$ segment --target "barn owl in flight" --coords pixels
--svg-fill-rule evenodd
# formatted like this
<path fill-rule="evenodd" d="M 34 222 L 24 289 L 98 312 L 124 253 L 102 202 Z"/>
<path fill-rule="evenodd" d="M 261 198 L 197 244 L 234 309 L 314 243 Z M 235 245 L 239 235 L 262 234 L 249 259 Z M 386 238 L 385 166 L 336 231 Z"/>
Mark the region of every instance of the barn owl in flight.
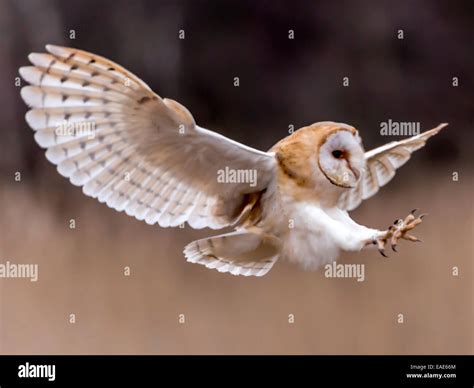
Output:
<path fill-rule="evenodd" d="M 319 122 L 300 129 L 276 144 L 267 152 L 259 151 L 197 125 L 189 111 L 176 101 L 158 96 L 140 79 L 119 65 L 100 56 L 76 49 L 47 45 L 47 53 L 31 53 L 28 58 L 34 66 L 20 67 L 20 74 L 30 85 L 22 88 L 21 96 L 32 109 L 27 112 L 26 120 L 34 131 L 37 143 L 46 150 L 46 156 L 71 183 L 81 187 L 84 193 L 115 209 L 152 225 L 175 227 L 186 222 L 192 227 L 219 229 L 231 226 L 235 231 L 191 242 L 183 251 L 188 261 L 236 275 L 264 276 L 279 258 L 300 264 L 306 268 L 315 268 L 336 260 L 340 251 L 358 251 L 373 245 L 385 256 L 385 245 L 390 245 L 394 250 L 399 239 L 418 241 L 408 232 L 423 221 L 413 212 L 383 231 L 356 224 L 347 213 L 372 196 L 394 176 L 395 170 L 407 162 L 413 152 L 424 146 L 427 139 L 439 132 L 445 124 L 413 137 L 364 152 L 358 132 L 353 126 L 334 122 Z"/>

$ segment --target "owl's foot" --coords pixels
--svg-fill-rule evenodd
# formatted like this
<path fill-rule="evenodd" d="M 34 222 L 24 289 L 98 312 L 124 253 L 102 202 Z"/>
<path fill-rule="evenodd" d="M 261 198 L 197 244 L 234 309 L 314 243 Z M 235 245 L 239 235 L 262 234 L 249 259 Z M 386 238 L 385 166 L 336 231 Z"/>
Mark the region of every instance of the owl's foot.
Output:
<path fill-rule="evenodd" d="M 379 251 L 384 257 L 388 257 L 385 252 L 385 246 L 389 240 L 393 251 L 397 252 L 397 244 L 399 239 L 403 239 L 408 240 L 414 242 L 421 242 L 421 240 L 414 236 L 408 234 L 409 231 L 413 229 L 418 225 L 422 223 L 422 219 L 427 214 L 422 214 L 418 216 L 415 216 L 417 209 L 414 209 L 404 220 L 400 219 L 396 220 L 393 225 L 392 225 L 378 238 L 374 242 L 377 246 Z"/>

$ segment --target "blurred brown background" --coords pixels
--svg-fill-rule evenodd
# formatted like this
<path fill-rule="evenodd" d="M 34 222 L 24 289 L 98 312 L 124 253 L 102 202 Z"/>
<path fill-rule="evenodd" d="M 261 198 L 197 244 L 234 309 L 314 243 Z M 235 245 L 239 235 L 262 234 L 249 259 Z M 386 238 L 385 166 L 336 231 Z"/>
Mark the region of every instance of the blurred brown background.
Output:
<path fill-rule="evenodd" d="M 473 353 L 473 204 L 472 200 L 474 55 L 472 50 L 474 18 L 471 1 L 420 1 L 416 2 L 362 1 L 254 1 L 52 1 L 0 0 L 0 128 L 2 136 L 0 158 L 0 262 L 39 264 L 39 281 L 0 279 L 0 353 L 186 354 L 213 353 L 394 354 Z M 375 252 L 345 255 L 338 262 L 366 264 L 366 281 L 324 278 L 324 271 L 306 272 L 281 261 L 264 279 L 235 277 L 186 263 L 181 251 L 186 243 L 214 232 L 152 227 L 110 209 L 85 196 L 60 176 L 44 157 L 23 118 L 26 111 L 15 82 L 19 67 L 27 64 L 27 53 L 41 51 L 47 43 L 78 47 L 108 57 L 137 74 L 160 95 L 176 99 L 189 108 L 199 124 L 257 148 L 266 149 L 287 134 L 289 124 L 298 127 L 322 120 L 344 121 L 358 127 L 367 149 L 398 138 L 380 137 L 380 121 L 419 121 L 424 131 L 444 121 L 451 124 L 400 170 L 390 185 L 352 214 L 359 223 L 382 229 L 417 206 L 430 215 L 416 233 L 424 244 L 400 243 L 399 252 L 385 259 Z M 350 77 L 350 87 L 342 87 L 342 77 Z M 123 266 L 131 266 L 131 276 L 124 277 Z M 240 88 L 233 87 L 233 77 L 240 77 Z M 69 229 L 69 219 L 76 219 L 76 230 Z M 452 266 L 459 266 L 459 277 L 452 276 Z M 452 87 L 452 77 L 459 77 L 459 87 Z M 69 324 L 70 313 L 76 314 L 77 323 Z M 295 324 L 288 324 L 288 314 L 295 314 Z M 22 174 L 21 183 L 13 180 L 16 171 Z M 396 323 L 399 313 L 404 314 L 405 323 Z M 178 39 L 178 30 L 185 30 L 185 40 Z M 185 314 L 186 323 L 178 323 L 179 314 Z M 396 39 L 399 30 L 404 30 L 404 40 Z M 459 172 L 459 182 L 452 181 L 453 172 Z M 295 40 L 287 39 L 290 28 L 295 34 Z M 70 30 L 75 30 L 75 40 L 69 40 Z"/>

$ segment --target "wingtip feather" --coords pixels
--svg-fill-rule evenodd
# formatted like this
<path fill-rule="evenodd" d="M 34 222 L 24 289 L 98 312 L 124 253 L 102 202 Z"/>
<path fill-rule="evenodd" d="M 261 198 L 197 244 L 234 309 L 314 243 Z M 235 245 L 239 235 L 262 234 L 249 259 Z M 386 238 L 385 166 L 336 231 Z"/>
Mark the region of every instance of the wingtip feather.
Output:
<path fill-rule="evenodd" d="M 44 46 L 48 52 L 52 54 L 57 54 L 66 49 L 68 48 L 62 46 L 50 44 L 48 44 Z"/>
<path fill-rule="evenodd" d="M 448 123 L 441 123 L 436 127 L 421 134 L 421 136 L 426 137 L 430 137 L 440 132 L 441 130 L 449 125 Z"/>
<path fill-rule="evenodd" d="M 28 106 L 33 107 L 37 107 L 41 105 L 40 103 L 41 93 L 38 92 L 38 88 L 37 87 L 28 85 L 21 88 L 20 94 L 23 100 Z"/>

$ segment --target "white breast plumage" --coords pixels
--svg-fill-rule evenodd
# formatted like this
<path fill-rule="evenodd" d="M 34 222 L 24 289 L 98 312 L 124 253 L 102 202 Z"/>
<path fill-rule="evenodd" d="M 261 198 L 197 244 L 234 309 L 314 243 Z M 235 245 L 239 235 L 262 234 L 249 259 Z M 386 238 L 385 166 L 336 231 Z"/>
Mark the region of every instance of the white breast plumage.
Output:
<path fill-rule="evenodd" d="M 318 213 L 322 210 L 315 205 L 310 203 L 288 203 L 287 210 L 289 217 L 287 232 L 282 236 L 283 244 L 283 257 L 287 260 L 291 262 L 297 263 L 308 269 L 315 269 L 327 263 L 329 263 L 337 259 L 340 250 L 338 244 L 334 241 L 321 224 L 317 221 Z"/>

